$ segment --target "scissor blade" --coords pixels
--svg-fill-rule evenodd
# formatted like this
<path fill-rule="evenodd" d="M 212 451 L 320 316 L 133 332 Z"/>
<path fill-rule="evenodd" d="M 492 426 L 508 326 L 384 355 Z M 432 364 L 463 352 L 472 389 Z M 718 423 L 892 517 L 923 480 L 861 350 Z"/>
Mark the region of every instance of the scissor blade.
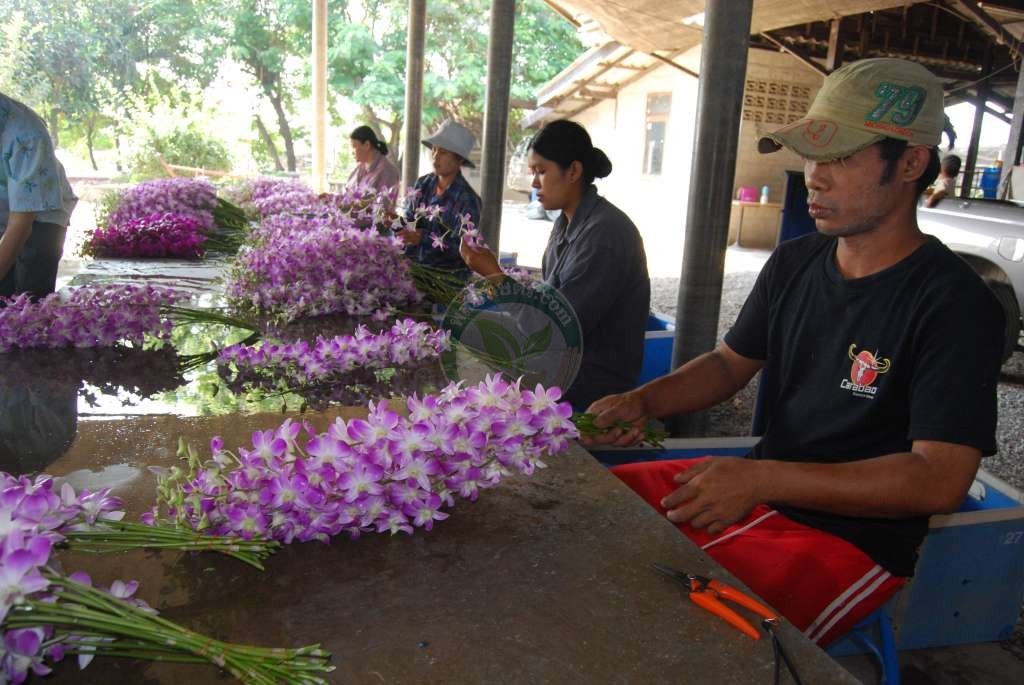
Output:
<path fill-rule="evenodd" d="M 674 569 L 654 561 L 651 565 L 653 569 L 657 570 L 661 573 L 670 577 L 677 581 L 686 585 L 689 587 L 689 578 L 683 573 Z"/>

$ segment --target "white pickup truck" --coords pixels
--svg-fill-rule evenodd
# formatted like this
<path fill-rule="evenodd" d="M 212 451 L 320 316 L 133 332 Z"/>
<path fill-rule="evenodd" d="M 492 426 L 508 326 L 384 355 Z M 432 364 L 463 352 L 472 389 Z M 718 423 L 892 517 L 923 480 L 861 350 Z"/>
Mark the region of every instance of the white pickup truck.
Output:
<path fill-rule="evenodd" d="M 922 231 L 934 235 L 967 261 L 992 289 L 1004 310 L 1006 318 L 1004 361 L 1016 350 L 1023 350 L 1020 339 L 1022 328 L 1021 312 L 1024 308 L 1024 208 L 1013 203 L 993 200 L 946 198 L 932 208 L 918 207 L 918 221 Z"/>

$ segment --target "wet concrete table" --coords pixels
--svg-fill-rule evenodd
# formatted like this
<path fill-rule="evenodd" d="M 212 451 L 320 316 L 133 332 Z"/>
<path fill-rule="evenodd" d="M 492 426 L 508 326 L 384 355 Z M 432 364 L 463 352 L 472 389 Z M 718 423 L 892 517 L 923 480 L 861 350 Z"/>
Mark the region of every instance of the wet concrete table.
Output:
<path fill-rule="evenodd" d="M 418 531 L 412 536 L 367 535 L 361 539 L 291 545 L 270 558 L 263 573 L 227 557 L 138 551 L 102 556 L 63 553 L 65 570 L 87 569 L 98 584 L 131 577 L 143 582 L 139 594 L 173 620 L 226 641 L 274 646 L 296 646 L 319 642 L 332 652 L 337 669 L 329 678 L 336 683 L 595 683 L 771 683 L 773 661 L 770 640 L 753 641 L 688 601 L 677 585 L 650 570 L 655 561 L 738 583 L 645 504 L 578 445 L 530 478 L 514 476 L 473 503 L 462 501 L 430 532 Z M 82 422 L 70 451 L 47 470 L 82 486 L 113 485 L 134 518 L 153 502 L 153 479 L 144 466 L 171 463 L 178 434 L 198 447 L 219 433 L 230 448 L 247 443 L 252 430 L 278 425 L 280 414 L 200 418 L 158 417 Z M 81 674 L 69 658 L 49 681 L 55 683 L 224 683 L 215 667 L 99 659 Z M 786 623 L 781 633 L 806 683 L 855 683 L 853 677 Z M 337 411 L 311 417 L 322 431 Z"/>

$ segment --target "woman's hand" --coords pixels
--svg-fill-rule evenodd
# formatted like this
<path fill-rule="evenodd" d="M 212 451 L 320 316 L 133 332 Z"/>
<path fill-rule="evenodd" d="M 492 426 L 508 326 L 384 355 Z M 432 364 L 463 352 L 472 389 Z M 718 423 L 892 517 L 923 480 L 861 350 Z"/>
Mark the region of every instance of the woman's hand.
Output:
<path fill-rule="evenodd" d="M 473 271 L 485 277 L 500 275 L 503 273 L 496 257 L 489 249 L 482 247 L 475 247 L 470 245 L 462 238 L 460 245 L 460 255 L 469 268 Z"/>

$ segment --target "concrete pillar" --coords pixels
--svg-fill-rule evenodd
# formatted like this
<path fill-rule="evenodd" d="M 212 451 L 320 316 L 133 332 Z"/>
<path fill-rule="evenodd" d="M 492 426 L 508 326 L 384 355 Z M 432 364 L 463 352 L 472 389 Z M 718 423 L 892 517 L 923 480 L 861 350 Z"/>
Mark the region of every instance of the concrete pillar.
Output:
<path fill-rule="evenodd" d="M 418 176 L 422 119 L 422 104 L 426 10 L 426 0 L 409 0 L 409 11 L 407 37 L 407 58 L 403 145 L 402 183 L 404 188 L 412 186 Z"/>
<path fill-rule="evenodd" d="M 502 200 L 505 179 L 506 153 L 515 11 L 515 0 L 495 0 L 491 3 L 490 30 L 487 69 L 487 89 L 485 103 L 481 172 L 482 176 L 482 206 L 480 228 L 485 241 L 496 251 L 499 247 Z"/>
<path fill-rule="evenodd" d="M 1022 127 L 1024 129 L 1024 68 L 1020 68 L 1014 100 L 1010 134 L 1003 155 L 1003 166 L 1000 187 L 999 197 L 1003 199 L 1009 198 L 1010 182 L 1013 167 L 1021 162 Z"/>
<path fill-rule="evenodd" d="M 327 132 L 326 124 L 327 120 L 327 0 L 313 0 L 312 37 L 312 95 L 313 115 L 312 138 L 312 169 L 311 186 L 318 193 L 327 191 L 326 156 L 325 152 Z"/>
<path fill-rule="evenodd" d="M 960 193 L 960 198 L 966 198 L 970 196 L 977 159 L 981 130 L 983 123 L 989 89 L 987 80 L 982 80 L 978 85 L 974 102 L 976 110 L 966 158 L 964 162 L 963 177 Z M 983 79 L 991 73 L 993 54 L 991 46 L 986 51 L 983 62 L 982 73 Z"/>
<path fill-rule="evenodd" d="M 986 105 L 985 97 L 987 90 L 985 85 L 981 84 L 978 89 L 978 94 L 974 101 L 975 109 L 971 135 L 964 165 L 963 179 L 960 191 L 960 198 L 969 198 L 972 189 L 980 141 L 980 137 Z"/>
<path fill-rule="evenodd" d="M 693 157 L 680 284 L 678 295 L 672 366 L 676 368 L 713 349 L 716 343 L 725 257 L 745 81 L 753 0 L 708 0 L 706 5 Z M 670 420 L 669 428 L 677 435 L 704 435 L 707 419 L 703 412 Z"/>

